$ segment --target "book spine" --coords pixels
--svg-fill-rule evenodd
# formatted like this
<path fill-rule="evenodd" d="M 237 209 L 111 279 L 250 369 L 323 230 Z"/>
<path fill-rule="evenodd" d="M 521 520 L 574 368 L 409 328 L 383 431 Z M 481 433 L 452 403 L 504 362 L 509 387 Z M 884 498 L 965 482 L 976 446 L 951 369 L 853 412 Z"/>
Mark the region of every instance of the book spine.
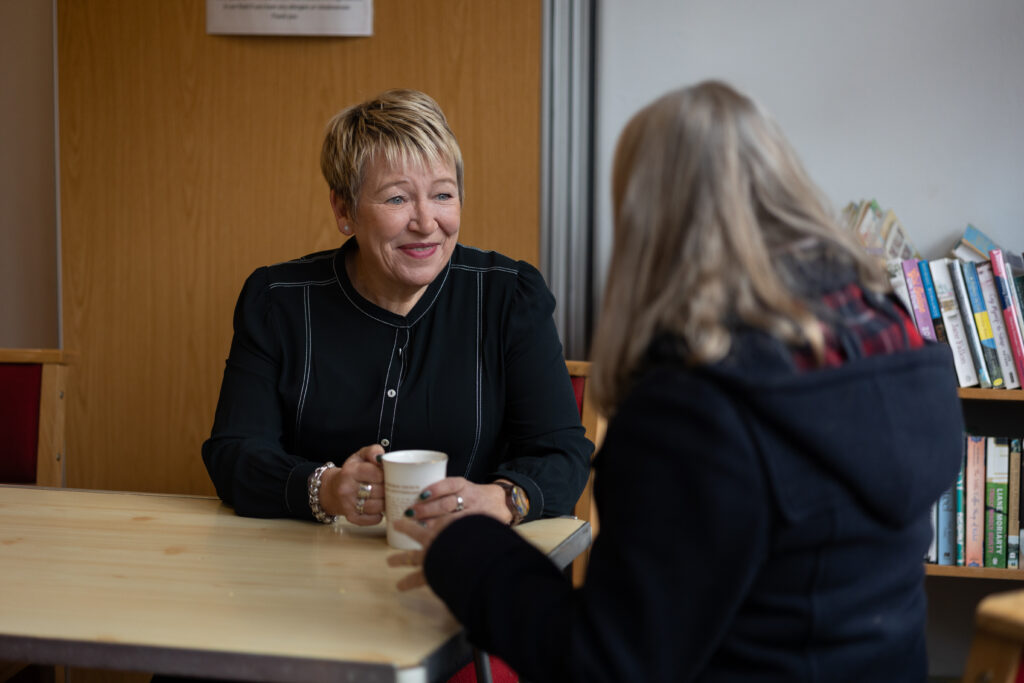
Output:
<path fill-rule="evenodd" d="M 967 438 L 967 460 L 965 476 L 965 567 L 984 567 L 984 542 L 985 454 L 985 437 L 970 435 Z"/>
<path fill-rule="evenodd" d="M 985 566 L 992 568 L 1006 568 L 1007 517 L 1007 495 L 1009 468 L 1008 439 L 1001 437 L 986 437 L 985 488 L 985 531 L 984 552 Z"/>
<path fill-rule="evenodd" d="M 938 302 L 940 306 L 948 341 L 951 348 L 958 381 L 961 387 L 978 385 L 978 379 L 967 343 L 966 333 L 954 292 L 948 266 L 950 259 L 940 258 L 928 262 Z"/>
<path fill-rule="evenodd" d="M 987 261 L 977 265 L 976 271 L 985 303 L 1000 364 L 1003 374 L 1005 388 L 1012 389 L 1021 387 L 1020 378 L 1014 358 L 1002 311 L 1002 307 L 997 286 L 993 274 L 991 261 Z"/>
<path fill-rule="evenodd" d="M 1007 568 L 1020 568 L 1020 545 L 1019 541 L 1020 525 L 1020 494 L 1021 472 L 1021 439 L 1015 438 L 1009 441 L 1009 473 L 1007 519 Z"/>
<path fill-rule="evenodd" d="M 913 315 L 913 310 L 905 277 L 902 271 L 901 261 L 897 260 L 888 260 L 885 264 L 886 269 L 889 280 L 895 294 L 909 315 Z"/>
<path fill-rule="evenodd" d="M 907 288 L 912 311 L 919 332 L 924 339 L 932 341 L 937 341 L 932 319 L 917 260 L 913 259 L 905 259 L 901 264 Z"/>
<path fill-rule="evenodd" d="M 938 506 L 937 529 L 937 564 L 951 566 L 955 564 L 956 556 L 956 527 L 955 482 L 940 496 Z"/>
<path fill-rule="evenodd" d="M 931 532 L 930 542 L 924 557 L 924 562 L 935 564 L 938 562 L 938 509 L 939 505 L 938 501 L 934 501 L 930 506 L 929 517 Z"/>
<path fill-rule="evenodd" d="M 968 298 L 962 270 L 960 266 L 960 261 L 950 260 L 947 265 L 954 292 L 964 326 L 967 343 L 977 375 L 979 386 L 983 388 L 992 388 L 992 383 L 983 356 L 979 337 Z"/>
<path fill-rule="evenodd" d="M 961 266 L 963 276 L 967 291 L 969 303 L 972 311 L 984 362 L 988 370 L 991 383 L 993 388 L 1004 388 L 1005 384 L 987 309 L 977 273 L 977 264 L 964 262 Z"/>
<path fill-rule="evenodd" d="M 921 260 L 918 262 L 922 285 L 924 289 L 935 334 L 936 340 L 942 343 L 948 343 L 942 316 L 942 312 L 937 298 L 931 274 L 931 270 L 927 261 Z"/>
<path fill-rule="evenodd" d="M 990 262 L 992 266 L 993 276 L 999 293 L 1005 325 L 1018 376 L 1024 378 L 1024 336 L 1022 336 L 1022 328 L 1018 322 L 1011 290 L 1012 286 L 1009 282 L 1000 250 L 993 250 L 990 255 Z"/>
<path fill-rule="evenodd" d="M 965 566 L 965 493 L 966 471 L 966 449 L 967 439 L 966 434 L 961 441 L 962 449 L 959 472 L 955 484 L 956 531 L 956 553 L 955 562 L 956 566 Z"/>

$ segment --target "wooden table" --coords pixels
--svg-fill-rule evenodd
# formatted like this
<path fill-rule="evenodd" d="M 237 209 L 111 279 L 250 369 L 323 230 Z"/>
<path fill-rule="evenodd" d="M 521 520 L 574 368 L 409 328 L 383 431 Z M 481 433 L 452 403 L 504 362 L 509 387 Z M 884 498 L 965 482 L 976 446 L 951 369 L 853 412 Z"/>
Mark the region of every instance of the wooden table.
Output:
<path fill-rule="evenodd" d="M 460 626 L 426 587 L 400 594 L 394 583 L 410 569 L 386 567 L 389 553 L 381 527 L 328 526 L 293 520 L 241 518 L 216 498 L 0 486 L 0 660 L 270 681 L 442 681 L 470 659 L 471 649 Z M 590 525 L 573 517 L 537 521 L 517 527 L 524 536 L 564 569 L 590 542 Z"/>

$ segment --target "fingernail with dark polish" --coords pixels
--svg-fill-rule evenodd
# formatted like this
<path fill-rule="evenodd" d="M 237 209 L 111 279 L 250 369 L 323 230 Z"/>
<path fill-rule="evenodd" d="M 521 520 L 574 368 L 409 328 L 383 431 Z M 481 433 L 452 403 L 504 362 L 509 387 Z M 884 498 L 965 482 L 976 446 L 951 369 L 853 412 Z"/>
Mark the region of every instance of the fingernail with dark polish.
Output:
<path fill-rule="evenodd" d="M 428 499 L 431 495 L 431 491 L 429 490 L 424 490 L 419 496 L 420 500 L 424 500 Z"/>
<path fill-rule="evenodd" d="M 379 454 L 377 455 L 376 456 L 376 462 L 379 464 L 383 463 L 382 462 L 383 454 Z"/>
<path fill-rule="evenodd" d="M 412 508 L 409 508 L 404 511 L 404 515 L 407 517 L 412 517 L 416 514 Z"/>

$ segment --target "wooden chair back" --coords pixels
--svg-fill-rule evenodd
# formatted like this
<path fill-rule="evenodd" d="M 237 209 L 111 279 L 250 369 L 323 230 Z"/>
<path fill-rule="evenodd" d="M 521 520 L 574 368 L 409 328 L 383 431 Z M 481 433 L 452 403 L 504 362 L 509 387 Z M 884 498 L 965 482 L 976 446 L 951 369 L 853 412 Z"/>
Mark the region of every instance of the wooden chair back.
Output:
<path fill-rule="evenodd" d="M 980 602 L 976 610 L 975 630 L 962 683 L 1024 683 L 1024 589 L 989 595 Z"/>
<path fill-rule="evenodd" d="M 588 381 L 591 365 L 588 361 L 567 360 L 566 364 L 573 386 L 581 416 L 581 421 L 585 429 L 587 438 L 595 444 L 595 454 L 602 444 L 606 427 L 606 420 L 597 411 L 589 397 Z M 597 508 L 593 500 L 593 471 L 591 471 L 585 488 L 575 506 L 574 513 L 577 517 L 590 523 L 593 537 L 597 535 L 599 527 Z M 589 555 L 589 549 L 578 557 L 573 563 L 572 569 L 574 586 L 581 585 L 585 576 Z"/>
<path fill-rule="evenodd" d="M 0 483 L 16 483 L 58 487 L 66 485 L 65 407 L 69 366 L 69 355 L 60 350 L 20 349 L 0 349 Z"/>

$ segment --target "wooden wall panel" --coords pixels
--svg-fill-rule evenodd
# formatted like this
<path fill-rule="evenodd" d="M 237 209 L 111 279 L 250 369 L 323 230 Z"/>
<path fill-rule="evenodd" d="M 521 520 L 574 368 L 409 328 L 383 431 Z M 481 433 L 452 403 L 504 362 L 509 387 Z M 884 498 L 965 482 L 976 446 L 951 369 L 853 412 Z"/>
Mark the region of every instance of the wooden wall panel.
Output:
<path fill-rule="evenodd" d="M 461 241 L 537 263 L 541 46 L 541 1 L 519 2 L 467 0 L 376 0 L 373 38 L 234 37 L 206 35 L 204 1 L 58 0 L 59 115 L 65 347 L 79 353 L 68 416 L 68 485 L 74 487 L 212 494 L 199 449 L 208 434 L 230 339 L 232 308 L 245 276 L 256 267 L 337 245 L 341 241 L 331 217 L 327 188 L 317 169 L 323 125 L 336 110 L 390 87 L 414 87 L 432 94 L 442 105 L 463 148 L 466 164 L 466 198 Z"/>

